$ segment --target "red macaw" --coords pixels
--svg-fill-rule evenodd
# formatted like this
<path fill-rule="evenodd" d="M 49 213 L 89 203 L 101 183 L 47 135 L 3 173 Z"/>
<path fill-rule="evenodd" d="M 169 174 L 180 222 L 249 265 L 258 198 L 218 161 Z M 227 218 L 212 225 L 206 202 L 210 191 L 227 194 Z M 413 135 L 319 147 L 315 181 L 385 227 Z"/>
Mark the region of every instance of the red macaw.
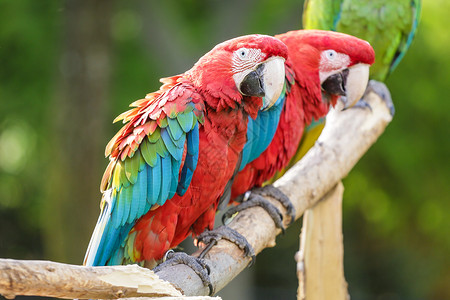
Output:
<path fill-rule="evenodd" d="M 282 92 L 285 74 L 284 62 L 287 57 L 287 48 L 280 40 L 264 35 L 250 35 L 230 40 L 218 45 L 205 55 L 188 71 L 180 75 L 160 80 L 164 83 L 159 90 L 131 104 L 133 108 L 115 119 L 126 123 L 107 145 L 105 154 L 111 159 L 101 183 L 102 198 L 100 216 L 89 244 L 84 263 L 91 266 L 141 262 L 146 261 L 148 266 L 154 266 L 156 261 L 161 259 L 166 252 L 191 234 L 198 235 L 210 224 L 201 227 L 193 225 L 199 217 L 217 203 L 227 183 L 233 174 L 241 151 L 246 141 L 248 115 L 255 118 L 259 109 L 270 109 Z"/>
<path fill-rule="evenodd" d="M 335 106 L 338 99 L 343 99 L 345 108 L 351 106 L 363 95 L 368 81 L 369 67 L 374 61 L 375 55 L 373 49 L 368 42 L 349 35 L 335 32 L 315 30 L 298 30 L 275 36 L 288 46 L 289 57 L 286 63 L 287 74 L 292 73 L 292 78 L 287 77 L 286 97 L 276 132 L 267 149 L 261 153 L 261 147 L 255 153 L 248 155 L 257 159 L 242 160 L 241 170 L 234 179 L 231 195 L 231 200 L 254 187 L 260 187 L 265 182 L 273 177 L 276 172 L 286 167 L 297 151 L 305 127 L 327 114 L 331 106 Z M 254 148 L 262 143 L 260 138 L 254 136 L 243 149 L 252 148 L 251 152 L 255 152 Z M 275 111 L 276 105 L 269 110 L 259 113 L 257 119 L 249 123 L 248 128 L 254 128 L 259 126 L 259 116 L 270 111 Z M 243 207 L 230 210 L 225 216 L 230 216 Z M 254 206 L 248 202 L 247 206 Z"/>

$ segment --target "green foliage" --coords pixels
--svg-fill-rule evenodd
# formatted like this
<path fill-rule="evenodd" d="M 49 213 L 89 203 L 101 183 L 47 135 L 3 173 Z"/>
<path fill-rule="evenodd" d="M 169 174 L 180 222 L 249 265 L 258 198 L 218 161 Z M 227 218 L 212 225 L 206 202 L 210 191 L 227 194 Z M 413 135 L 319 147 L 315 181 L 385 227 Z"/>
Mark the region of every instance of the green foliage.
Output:
<path fill-rule="evenodd" d="M 344 223 L 346 274 L 353 299 L 450 299 L 449 276 L 450 223 L 446 213 L 450 211 L 449 116 L 450 109 L 448 75 L 450 71 L 450 36 L 445 25 L 450 5 L 446 0 L 424 1 L 422 18 L 416 38 L 404 59 L 386 82 L 391 90 L 397 113 L 385 133 L 345 180 Z M 43 188 L 52 160 L 46 159 L 52 137 L 49 128 L 58 114 L 58 107 L 53 107 L 61 67 L 61 29 L 65 24 L 61 3 L 57 1 L 0 1 L 0 188 L 0 257 L 53 259 L 42 250 L 41 223 L 52 211 L 41 211 L 45 201 Z M 126 110 L 128 104 L 159 87 L 158 78 L 184 72 L 206 51 L 219 42 L 238 35 L 253 33 L 274 34 L 300 28 L 302 4 L 298 0 L 230 1 L 171 1 L 116 2 L 111 23 L 112 46 L 114 50 L 108 120 Z M 254 291 L 259 299 L 275 299 L 277 294 L 293 298 L 296 290 L 293 254 L 298 249 L 297 230 L 292 230 L 279 239 L 280 247 L 264 251 L 257 261 Z M 120 125 L 108 125 L 108 136 L 103 137 L 105 145 Z M 94 224 L 95 220 L 87 220 L 80 216 L 80 221 Z M 269 262 L 280 262 L 276 267 Z"/>

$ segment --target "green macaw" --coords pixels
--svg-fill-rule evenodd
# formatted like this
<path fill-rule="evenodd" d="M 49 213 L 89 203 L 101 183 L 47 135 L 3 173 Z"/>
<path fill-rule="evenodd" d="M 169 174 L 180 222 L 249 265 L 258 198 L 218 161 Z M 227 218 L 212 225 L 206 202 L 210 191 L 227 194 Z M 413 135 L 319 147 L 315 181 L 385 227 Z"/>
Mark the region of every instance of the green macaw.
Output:
<path fill-rule="evenodd" d="M 383 94 L 392 114 L 394 114 L 394 108 L 389 91 L 385 85 L 373 81 L 385 81 L 387 77 L 397 66 L 404 56 L 411 44 L 416 32 L 421 12 L 421 0 L 305 0 L 303 14 L 303 29 L 316 29 L 338 31 L 358 37 L 369 42 L 375 51 L 375 62 L 370 69 L 369 89 L 373 89 L 378 93 Z M 320 135 L 325 125 L 325 117 L 313 122 L 306 128 L 299 146 L 295 155 L 284 170 L 276 174 L 272 181 L 282 176 L 284 172 L 300 160 L 313 145 Z"/>
<path fill-rule="evenodd" d="M 303 27 L 306 29 L 317 29 L 338 31 L 352 35 L 368 41 L 374 49 L 376 54 L 376 62 L 371 66 L 370 73 L 370 78 L 379 81 L 384 81 L 387 77 L 396 67 L 404 56 L 410 46 L 416 32 L 421 10 L 421 0 L 306 0 L 304 4 L 303 21 Z"/>

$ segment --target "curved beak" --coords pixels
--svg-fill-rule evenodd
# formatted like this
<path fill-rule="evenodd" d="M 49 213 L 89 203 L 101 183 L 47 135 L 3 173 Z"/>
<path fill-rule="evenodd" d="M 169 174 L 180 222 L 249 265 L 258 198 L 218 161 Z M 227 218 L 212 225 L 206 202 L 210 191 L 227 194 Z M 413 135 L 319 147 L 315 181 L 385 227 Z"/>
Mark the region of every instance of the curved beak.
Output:
<path fill-rule="evenodd" d="M 269 108 L 274 105 L 280 96 L 284 86 L 285 80 L 285 62 L 284 58 L 276 56 L 278 57 L 272 57 L 256 66 L 254 70 L 245 71 L 234 75 L 236 84 L 239 90 L 243 95 L 250 96 L 263 97 L 263 105 L 261 109 L 264 110 Z M 243 77 L 241 81 L 238 80 Z"/>
<path fill-rule="evenodd" d="M 339 98 L 343 105 L 342 109 L 346 109 L 354 105 L 363 95 L 367 87 L 369 76 L 369 69 L 370 65 L 360 63 L 329 76 L 321 83 L 322 90 L 330 95 L 339 95 Z"/>

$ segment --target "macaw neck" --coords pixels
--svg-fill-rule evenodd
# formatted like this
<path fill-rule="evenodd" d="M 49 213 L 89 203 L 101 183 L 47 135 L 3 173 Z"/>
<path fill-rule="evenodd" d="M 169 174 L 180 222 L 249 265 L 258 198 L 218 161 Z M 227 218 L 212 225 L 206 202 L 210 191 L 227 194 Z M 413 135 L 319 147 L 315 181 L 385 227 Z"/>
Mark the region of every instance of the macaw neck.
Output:
<path fill-rule="evenodd" d="M 327 114 L 329 105 L 323 102 L 321 95 L 320 81 L 317 74 L 312 73 L 308 74 L 297 71 L 295 74 L 295 80 L 288 90 L 286 97 L 286 102 L 281 116 L 276 135 L 283 135 L 279 139 L 279 149 L 276 150 L 277 153 L 284 153 L 278 163 L 277 169 L 281 169 L 285 167 L 290 160 L 295 154 L 303 133 L 304 128 L 308 126 L 314 119 L 317 120 Z M 282 132 L 279 134 L 280 128 Z"/>
<path fill-rule="evenodd" d="M 304 123 L 308 125 L 312 122 L 313 118 L 316 120 L 324 116 L 328 113 L 329 109 L 331 103 L 323 100 L 322 93 L 319 77 L 317 71 L 311 72 L 302 72 L 298 69 L 295 73 L 295 81 L 294 85 L 298 88 L 297 95 L 290 97 L 292 101 L 296 101 L 295 105 L 299 106 L 303 111 L 303 115 Z"/>
<path fill-rule="evenodd" d="M 235 96 L 230 96 L 222 92 L 212 92 L 207 90 L 201 92 L 204 97 L 205 104 L 212 110 L 219 112 L 227 112 L 240 110 L 251 116 L 254 120 L 256 117 L 258 112 L 262 106 L 262 97 L 254 97 L 242 96 L 240 93 L 238 98 Z"/>

